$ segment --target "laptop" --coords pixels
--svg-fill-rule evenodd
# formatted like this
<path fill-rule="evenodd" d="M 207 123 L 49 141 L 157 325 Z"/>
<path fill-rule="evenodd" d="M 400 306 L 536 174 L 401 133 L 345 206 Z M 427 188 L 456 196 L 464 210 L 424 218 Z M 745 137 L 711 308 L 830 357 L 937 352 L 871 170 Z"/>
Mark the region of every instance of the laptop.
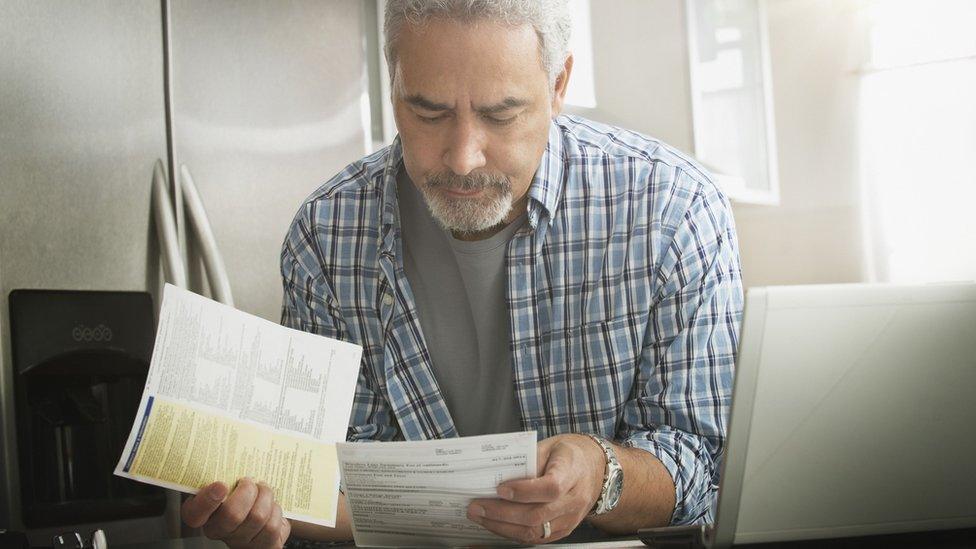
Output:
<path fill-rule="evenodd" d="M 641 530 L 641 540 L 652 546 L 725 548 L 733 544 L 789 541 L 976 527 L 976 283 L 922 285 L 832 285 L 753 288 L 747 292 L 728 437 L 714 524 Z"/>

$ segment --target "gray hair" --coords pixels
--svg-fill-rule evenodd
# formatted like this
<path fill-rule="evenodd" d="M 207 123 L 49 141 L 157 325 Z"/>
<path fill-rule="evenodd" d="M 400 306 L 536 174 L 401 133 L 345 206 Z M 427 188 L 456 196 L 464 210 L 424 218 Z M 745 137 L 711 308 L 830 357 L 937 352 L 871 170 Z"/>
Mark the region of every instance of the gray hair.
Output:
<path fill-rule="evenodd" d="M 397 58 L 397 43 L 405 23 L 420 26 L 432 18 L 446 18 L 467 22 L 483 19 L 500 22 L 509 25 L 531 24 L 538 38 L 542 67 L 549 77 L 550 88 L 553 87 L 567 57 L 571 30 L 571 19 L 566 0 L 387 0 L 385 15 L 385 55 L 389 66 L 391 82 L 395 78 Z"/>

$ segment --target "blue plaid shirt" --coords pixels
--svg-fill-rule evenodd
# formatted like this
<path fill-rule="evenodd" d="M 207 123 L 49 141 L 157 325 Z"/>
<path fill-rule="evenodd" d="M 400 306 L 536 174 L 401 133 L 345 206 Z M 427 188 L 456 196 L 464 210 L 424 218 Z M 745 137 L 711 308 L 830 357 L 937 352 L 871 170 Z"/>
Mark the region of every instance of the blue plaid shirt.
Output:
<path fill-rule="evenodd" d="M 595 433 L 652 453 L 666 466 L 676 486 L 675 524 L 711 521 L 725 439 L 742 302 L 741 278 L 734 225 L 728 202 L 702 168 L 668 146 L 642 135 L 569 116 L 560 116 L 551 124 L 547 146 L 529 190 L 528 221 L 510 240 L 505 260 L 512 366 L 522 426 L 544 438 L 563 433 Z M 286 236 L 281 259 L 284 292 L 282 325 L 360 344 L 364 351 L 348 434 L 348 440 L 426 439 L 458 436 L 452 418 L 434 377 L 415 302 L 403 269 L 396 177 L 402 166 L 402 149 L 398 142 L 352 164 L 313 193 L 302 205 Z"/>

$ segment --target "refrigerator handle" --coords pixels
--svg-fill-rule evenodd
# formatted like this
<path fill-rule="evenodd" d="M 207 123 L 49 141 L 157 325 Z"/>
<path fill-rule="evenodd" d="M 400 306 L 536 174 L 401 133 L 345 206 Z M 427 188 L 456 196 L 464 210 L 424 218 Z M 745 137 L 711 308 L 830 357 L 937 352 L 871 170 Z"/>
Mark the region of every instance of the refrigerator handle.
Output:
<path fill-rule="evenodd" d="M 207 274 L 207 279 L 215 300 L 226 305 L 234 306 L 230 284 L 225 265 L 216 243 L 210 223 L 193 179 L 187 166 L 183 163 L 180 167 L 180 185 L 190 227 L 199 245 Z"/>
<path fill-rule="evenodd" d="M 181 288 L 187 288 L 187 277 L 179 246 L 179 242 L 173 210 L 168 191 L 162 160 L 157 160 L 154 166 L 152 189 L 152 208 L 159 244 L 164 257 L 164 273 L 166 280 Z"/>

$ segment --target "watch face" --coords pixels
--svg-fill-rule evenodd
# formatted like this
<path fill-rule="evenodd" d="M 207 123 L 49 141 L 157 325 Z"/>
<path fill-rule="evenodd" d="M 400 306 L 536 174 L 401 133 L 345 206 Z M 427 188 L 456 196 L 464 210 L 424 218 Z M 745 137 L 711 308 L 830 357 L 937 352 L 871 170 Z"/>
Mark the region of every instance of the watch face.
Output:
<path fill-rule="evenodd" d="M 609 484 L 606 501 L 607 510 L 610 510 L 616 507 L 619 502 L 623 486 L 623 470 L 617 469 L 611 476 Z"/>

